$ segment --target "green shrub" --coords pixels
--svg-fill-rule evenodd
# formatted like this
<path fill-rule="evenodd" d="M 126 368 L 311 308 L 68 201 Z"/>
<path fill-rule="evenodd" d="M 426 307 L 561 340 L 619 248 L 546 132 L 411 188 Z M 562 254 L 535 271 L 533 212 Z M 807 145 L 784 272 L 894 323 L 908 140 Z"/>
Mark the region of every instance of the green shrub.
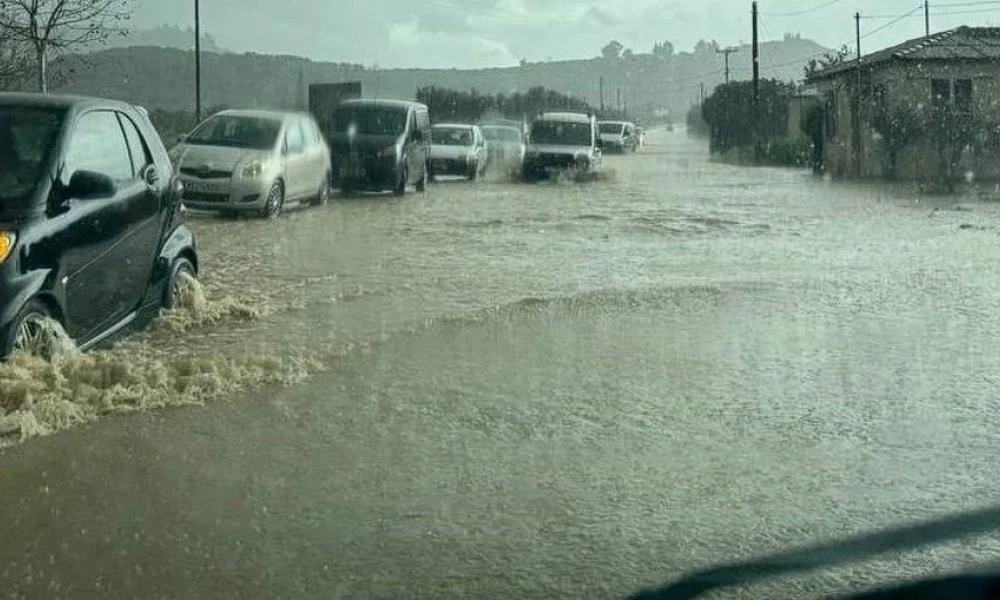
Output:
<path fill-rule="evenodd" d="M 794 137 L 778 137 L 764 147 L 762 160 L 768 164 L 784 166 L 796 166 L 805 167 L 810 165 L 812 144 L 808 138 L 801 136 Z"/>

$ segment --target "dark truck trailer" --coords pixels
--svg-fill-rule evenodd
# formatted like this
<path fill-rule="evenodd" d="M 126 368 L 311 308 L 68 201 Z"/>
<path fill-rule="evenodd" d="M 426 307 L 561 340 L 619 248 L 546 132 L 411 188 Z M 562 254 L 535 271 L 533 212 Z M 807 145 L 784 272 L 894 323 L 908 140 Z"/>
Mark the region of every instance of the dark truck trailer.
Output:
<path fill-rule="evenodd" d="M 309 111 L 316 120 L 326 139 L 330 139 L 333 114 L 343 100 L 362 98 L 362 82 L 345 82 L 343 83 L 333 83 L 313 84 L 309 86 Z"/>

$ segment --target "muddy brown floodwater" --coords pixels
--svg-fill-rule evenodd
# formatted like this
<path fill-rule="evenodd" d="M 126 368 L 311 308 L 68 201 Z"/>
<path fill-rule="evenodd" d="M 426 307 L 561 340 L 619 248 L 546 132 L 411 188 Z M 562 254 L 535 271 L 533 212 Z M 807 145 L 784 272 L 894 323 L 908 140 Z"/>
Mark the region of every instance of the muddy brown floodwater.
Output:
<path fill-rule="evenodd" d="M 8 598 L 619 598 L 693 569 L 987 505 L 1000 498 L 999 313 L 1000 207 L 973 196 L 927 199 L 907 189 L 826 182 L 801 171 L 736 167 L 708 162 L 703 142 L 658 130 L 638 155 L 606 159 L 606 175 L 588 183 L 441 182 L 421 196 L 343 198 L 324 208 L 294 211 L 276 222 L 191 216 L 203 254 L 204 298 L 112 348 L 47 363 L 26 360 L 0 368 L 0 401 L 7 447 L 0 452 L 0 590 Z M 847 592 L 898 579 L 961 569 L 1000 558 L 1000 538 L 984 535 L 970 540 L 729 591 L 718 597 L 796 597 Z"/>

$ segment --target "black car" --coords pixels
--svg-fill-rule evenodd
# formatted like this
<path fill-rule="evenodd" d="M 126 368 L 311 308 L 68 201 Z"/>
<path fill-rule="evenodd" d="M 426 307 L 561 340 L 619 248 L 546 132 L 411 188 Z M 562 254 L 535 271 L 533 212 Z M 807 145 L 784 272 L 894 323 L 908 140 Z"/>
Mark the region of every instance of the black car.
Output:
<path fill-rule="evenodd" d="M 404 194 L 407 186 L 413 184 L 420 193 L 425 190 L 428 177 L 427 164 L 430 142 L 430 121 L 427 107 L 419 103 L 407 101 L 375 99 L 353 99 L 341 103 L 333 115 L 330 136 L 333 178 L 342 191 L 360 190 L 391 190 L 398 195 Z"/>
<path fill-rule="evenodd" d="M 36 351 L 35 343 L 47 329 L 47 318 L 57 320 L 82 350 L 91 347 L 163 307 L 173 306 L 185 276 L 197 274 L 198 260 L 193 234 L 181 221 L 181 187 L 162 143 L 144 110 L 125 103 L 101 99 L 27 94 L 0 94 L 0 358 L 7 358 L 14 350 Z"/>

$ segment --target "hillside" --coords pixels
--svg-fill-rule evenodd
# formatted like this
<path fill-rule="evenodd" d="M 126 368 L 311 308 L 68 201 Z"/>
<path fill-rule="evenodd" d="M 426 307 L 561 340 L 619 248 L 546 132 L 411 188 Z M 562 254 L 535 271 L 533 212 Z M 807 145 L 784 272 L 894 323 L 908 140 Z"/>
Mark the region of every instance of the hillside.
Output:
<path fill-rule="evenodd" d="M 185 28 L 164 25 L 153 29 L 127 31 L 124 35 L 112 35 L 100 44 L 95 44 L 86 50 L 95 52 L 111 48 L 126 48 L 142 46 L 151 46 L 189 50 L 194 50 L 194 30 L 190 27 Z M 212 35 L 203 33 L 201 44 L 203 51 L 220 53 L 228 51 L 218 45 Z"/>
<path fill-rule="evenodd" d="M 358 65 L 316 62 L 297 57 L 250 54 L 203 53 L 203 102 L 204 106 L 293 107 L 304 105 L 307 85 L 314 82 L 362 81 L 366 94 L 411 99 L 418 87 L 434 85 L 459 89 L 476 89 L 483 94 L 508 93 L 540 85 L 600 105 L 600 78 L 605 78 L 605 105 L 616 106 L 619 96 L 635 113 L 665 108 L 678 115 L 699 97 L 701 82 L 708 92 L 723 80 L 723 60 L 712 44 L 700 44 L 696 52 L 672 54 L 639 54 L 613 58 L 599 58 L 543 63 L 524 63 L 516 67 L 475 70 L 435 69 L 391 69 L 376 71 Z M 53 67 L 63 75 L 53 91 L 109 96 L 129 100 L 155 109 L 190 110 L 193 106 L 194 59 L 191 51 L 159 47 L 132 47 L 64 57 Z M 785 40 L 761 45 L 762 76 L 791 80 L 802 79 L 802 67 L 808 58 L 826 50 L 814 42 L 788 35 Z M 732 79 L 749 79 L 751 68 L 749 47 L 743 47 L 731 57 Z"/>

